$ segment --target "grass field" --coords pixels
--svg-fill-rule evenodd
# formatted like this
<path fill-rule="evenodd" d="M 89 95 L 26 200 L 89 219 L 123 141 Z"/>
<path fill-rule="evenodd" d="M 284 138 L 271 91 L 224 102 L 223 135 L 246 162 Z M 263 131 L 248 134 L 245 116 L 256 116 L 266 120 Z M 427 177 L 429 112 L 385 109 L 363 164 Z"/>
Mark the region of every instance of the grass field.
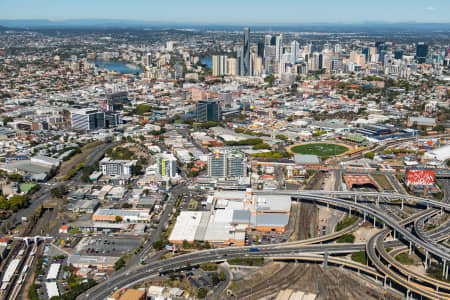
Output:
<path fill-rule="evenodd" d="M 402 264 L 407 265 L 413 265 L 414 263 L 414 259 L 413 259 L 406 253 L 401 253 L 395 257 L 396 260 Z"/>
<path fill-rule="evenodd" d="M 325 143 L 313 143 L 309 144 L 299 145 L 293 147 L 290 149 L 293 153 L 302 154 L 308 154 L 317 155 L 323 157 L 328 157 L 341 154 L 348 151 L 350 149 L 349 148 L 341 145 Z"/>
<path fill-rule="evenodd" d="M 372 176 L 383 189 L 384 190 L 394 190 L 394 189 L 389 181 L 386 177 L 385 175 L 381 174 L 372 174 Z"/>

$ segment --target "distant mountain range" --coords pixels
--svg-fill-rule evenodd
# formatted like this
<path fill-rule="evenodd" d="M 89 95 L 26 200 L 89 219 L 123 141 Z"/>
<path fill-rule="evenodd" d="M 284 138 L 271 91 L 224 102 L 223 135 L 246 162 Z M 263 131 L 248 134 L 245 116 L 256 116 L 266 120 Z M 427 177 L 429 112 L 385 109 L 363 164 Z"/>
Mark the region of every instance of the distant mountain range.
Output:
<path fill-rule="evenodd" d="M 68 28 L 165 28 L 189 28 L 201 30 L 205 29 L 214 30 L 238 30 L 245 26 L 248 26 L 255 30 L 280 30 L 303 31 L 341 31 L 345 30 L 356 31 L 389 31 L 393 30 L 398 31 L 446 31 L 450 32 L 450 23 L 399 23 L 377 22 L 353 23 L 315 23 L 293 24 L 277 24 L 273 23 L 267 24 L 228 24 L 222 23 L 214 24 L 162 22 L 131 20 L 103 19 L 72 19 L 64 20 L 28 19 L 18 20 L 0 20 L 0 26 L 11 28 L 45 29 Z"/>

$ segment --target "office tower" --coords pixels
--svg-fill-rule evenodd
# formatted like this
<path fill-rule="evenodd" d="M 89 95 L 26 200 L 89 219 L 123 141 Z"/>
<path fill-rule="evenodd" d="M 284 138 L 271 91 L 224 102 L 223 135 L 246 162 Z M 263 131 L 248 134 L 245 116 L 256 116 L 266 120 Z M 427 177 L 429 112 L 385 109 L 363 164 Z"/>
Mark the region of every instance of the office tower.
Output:
<path fill-rule="evenodd" d="M 324 53 L 322 56 L 322 68 L 326 70 L 326 71 L 330 71 L 331 67 L 331 55 L 328 53 Z"/>
<path fill-rule="evenodd" d="M 249 76 L 253 74 L 251 74 L 250 57 L 250 29 L 245 27 L 244 31 L 244 35 L 242 51 L 241 64 L 241 75 L 244 76 Z"/>
<path fill-rule="evenodd" d="M 89 108 L 87 109 L 79 109 L 71 111 L 71 128 L 75 129 L 87 131 L 105 128 L 105 113 L 100 111 L 96 109 Z"/>
<path fill-rule="evenodd" d="M 338 57 L 333 57 L 331 60 L 331 62 L 330 71 L 335 72 L 336 72 L 340 69 L 341 63 L 341 62 Z"/>
<path fill-rule="evenodd" d="M 178 171 L 177 160 L 172 153 L 161 153 L 157 155 L 158 170 L 158 174 L 162 177 L 167 177 L 172 178 L 177 177 L 177 169 Z"/>
<path fill-rule="evenodd" d="M 299 43 L 295 40 L 291 42 L 291 61 L 294 65 L 296 61 L 297 61 L 299 52 Z"/>
<path fill-rule="evenodd" d="M 232 93 L 230 92 L 220 92 L 218 96 L 219 100 L 223 105 L 227 107 L 231 107 L 232 101 L 233 100 Z"/>
<path fill-rule="evenodd" d="M 226 71 L 226 63 L 227 57 L 225 56 L 220 56 L 214 55 L 212 58 L 212 65 L 213 69 L 212 72 L 213 76 L 221 76 L 225 75 Z"/>
<path fill-rule="evenodd" d="M 183 65 L 178 62 L 177 62 L 174 67 L 174 79 L 178 80 L 179 79 L 183 78 L 183 75 L 184 69 Z"/>
<path fill-rule="evenodd" d="M 362 49 L 362 53 L 365 57 L 365 61 L 368 62 L 370 61 L 370 49 L 367 47 L 366 47 Z"/>
<path fill-rule="evenodd" d="M 265 46 L 267 46 L 271 45 L 272 36 L 270 35 L 265 35 L 265 39 L 264 42 Z"/>
<path fill-rule="evenodd" d="M 234 58 L 227 58 L 226 63 L 226 74 L 228 75 L 235 76 L 239 75 L 239 63 L 238 59 Z"/>
<path fill-rule="evenodd" d="M 383 61 L 383 65 L 385 68 L 390 66 L 393 62 L 394 58 L 394 54 L 393 56 L 392 52 L 387 52 L 384 56 Z"/>
<path fill-rule="evenodd" d="M 256 76 L 260 76 L 263 72 L 263 58 L 255 55 L 252 55 L 252 63 L 253 75 Z"/>
<path fill-rule="evenodd" d="M 375 45 L 377 49 L 378 59 L 379 62 L 383 62 L 385 56 L 387 52 L 387 45 L 383 42 L 376 42 L 376 45 Z"/>
<path fill-rule="evenodd" d="M 428 55 L 428 45 L 422 42 L 416 45 L 416 59 L 418 63 L 425 63 Z"/>
<path fill-rule="evenodd" d="M 118 113 L 110 112 L 105 112 L 105 127 L 108 128 L 116 127 L 121 124 L 123 123 L 122 114 Z"/>
<path fill-rule="evenodd" d="M 283 45 L 283 38 L 282 34 L 281 34 L 276 37 L 276 39 L 275 58 L 277 62 L 279 62 L 281 58 Z"/>
<path fill-rule="evenodd" d="M 264 41 L 260 41 L 258 42 L 257 51 L 257 56 L 263 58 L 264 58 L 264 51 L 265 45 Z"/>
<path fill-rule="evenodd" d="M 200 122 L 214 121 L 216 122 L 220 121 L 221 115 L 220 103 L 219 100 L 199 100 L 196 105 L 197 121 Z"/>
<path fill-rule="evenodd" d="M 396 59 L 400 59 L 400 61 L 403 57 L 403 50 L 401 48 L 397 48 L 394 52 L 394 58 Z"/>
<path fill-rule="evenodd" d="M 152 55 L 151 53 L 147 53 L 144 58 L 145 58 L 144 64 L 147 66 L 151 66 L 152 64 Z"/>
<path fill-rule="evenodd" d="M 166 42 L 166 51 L 168 52 L 172 52 L 174 49 L 174 43 L 173 41 L 170 41 Z"/>
<path fill-rule="evenodd" d="M 208 177 L 230 178 L 243 177 L 247 176 L 247 161 L 244 155 L 239 152 L 225 151 L 212 153 L 208 155 Z"/>

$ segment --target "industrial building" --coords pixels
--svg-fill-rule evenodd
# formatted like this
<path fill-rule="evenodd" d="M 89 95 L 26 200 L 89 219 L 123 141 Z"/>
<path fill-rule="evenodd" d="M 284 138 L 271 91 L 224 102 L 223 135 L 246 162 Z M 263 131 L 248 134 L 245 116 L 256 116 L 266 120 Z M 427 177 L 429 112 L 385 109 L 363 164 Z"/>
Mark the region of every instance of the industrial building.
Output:
<path fill-rule="evenodd" d="M 244 245 L 246 232 L 254 231 L 267 232 L 277 232 L 281 233 L 286 231 L 288 225 L 291 206 L 291 200 L 289 196 L 283 196 L 257 195 L 253 194 L 251 188 L 246 191 L 222 191 L 209 195 L 207 202 L 208 207 L 212 208 L 208 211 L 182 211 L 179 216 L 169 238 L 170 243 L 181 244 L 185 241 L 189 242 L 198 241 L 204 241 L 216 246 Z"/>
<path fill-rule="evenodd" d="M 116 218 L 119 217 L 125 222 L 149 222 L 151 218 L 150 211 L 149 209 L 131 210 L 133 209 L 98 209 L 92 217 L 92 221 L 97 221 L 116 222 Z"/>

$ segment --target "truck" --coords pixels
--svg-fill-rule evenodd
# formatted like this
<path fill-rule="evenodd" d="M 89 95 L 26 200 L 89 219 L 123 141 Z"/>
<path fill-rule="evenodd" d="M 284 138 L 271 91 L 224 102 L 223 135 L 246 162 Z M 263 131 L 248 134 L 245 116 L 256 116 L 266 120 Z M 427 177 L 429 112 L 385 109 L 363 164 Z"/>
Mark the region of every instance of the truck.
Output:
<path fill-rule="evenodd" d="M 252 252 L 257 252 L 260 250 L 257 248 L 249 248 L 249 250 L 247 251 Z"/>

